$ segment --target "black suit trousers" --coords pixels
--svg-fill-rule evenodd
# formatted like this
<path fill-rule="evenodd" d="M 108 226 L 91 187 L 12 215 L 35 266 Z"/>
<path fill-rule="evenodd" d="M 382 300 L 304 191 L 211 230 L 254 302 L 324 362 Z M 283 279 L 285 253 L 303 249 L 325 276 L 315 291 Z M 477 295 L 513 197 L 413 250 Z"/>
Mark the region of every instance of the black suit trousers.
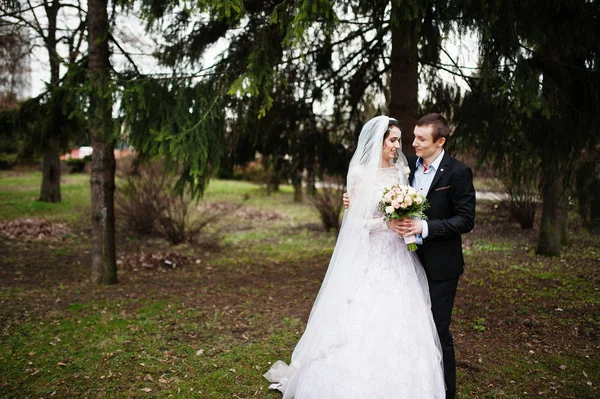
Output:
<path fill-rule="evenodd" d="M 442 349 L 444 372 L 444 377 L 446 385 L 446 399 L 453 399 L 456 395 L 456 365 L 453 338 L 449 328 L 450 326 L 453 306 L 459 279 L 454 279 L 438 281 L 428 279 L 429 288 L 432 306 L 432 313 L 439 337 Z"/>

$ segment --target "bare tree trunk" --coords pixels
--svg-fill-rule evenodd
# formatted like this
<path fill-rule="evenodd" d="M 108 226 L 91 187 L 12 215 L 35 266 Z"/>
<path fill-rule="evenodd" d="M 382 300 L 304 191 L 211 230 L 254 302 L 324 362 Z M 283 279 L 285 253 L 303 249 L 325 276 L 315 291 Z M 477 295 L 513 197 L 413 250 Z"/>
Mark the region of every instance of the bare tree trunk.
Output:
<path fill-rule="evenodd" d="M 560 159 L 553 155 L 553 151 L 542 148 L 541 153 L 541 192 L 543 203 L 539 238 L 536 252 L 541 255 L 560 256 L 562 238 L 563 233 L 562 228 L 566 228 L 566 215 L 562 206 L 566 205 L 565 168 Z M 561 92 L 558 83 L 561 79 L 561 75 L 556 76 L 557 72 L 555 65 L 546 65 L 542 69 L 543 80 L 542 85 L 542 95 L 547 102 L 551 118 L 547 121 L 546 126 L 540 126 L 547 132 L 548 142 L 557 138 L 558 134 L 552 117 L 560 111 L 561 103 Z M 557 61 L 555 49 L 545 49 L 545 55 L 547 59 Z"/>
<path fill-rule="evenodd" d="M 294 190 L 294 202 L 297 203 L 302 203 L 304 198 L 303 196 L 302 179 L 302 173 L 298 171 L 295 171 L 293 175 L 292 182 L 292 183 Z"/>
<path fill-rule="evenodd" d="M 418 112 L 418 60 L 417 43 L 418 21 L 398 21 L 399 26 L 392 28 L 391 76 L 391 98 L 389 106 L 389 116 L 398 119 L 402 126 L 402 151 L 406 154 L 414 154 L 412 143 L 414 139 L 414 128 Z M 399 15 L 399 11 L 393 6 L 392 17 Z"/>
<path fill-rule="evenodd" d="M 309 196 L 313 196 L 317 194 L 316 185 L 316 177 L 315 170 L 314 166 L 310 165 L 307 169 L 306 188 L 305 187 L 306 192 Z"/>
<path fill-rule="evenodd" d="M 559 223 L 560 233 L 560 237 L 561 245 L 565 246 L 569 245 L 568 219 L 569 199 L 568 193 L 563 193 L 561 200 L 560 207 L 560 219 Z"/>
<path fill-rule="evenodd" d="M 540 235 L 538 240 L 537 253 L 542 255 L 551 256 L 559 256 L 561 249 L 561 231 L 559 224 L 562 220 L 561 204 L 562 186 L 557 173 L 559 168 L 556 164 L 556 160 L 548 159 L 542 159 L 542 166 L 541 164 L 542 176 L 541 193 L 543 202 L 540 229 Z"/>
<path fill-rule="evenodd" d="M 42 172 L 42 183 L 41 188 L 40 201 L 57 203 L 61 201 L 60 178 L 61 180 L 60 162 L 58 138 L 53 133 L 49 140 L 47 140 L 46 147 L 43 153 Z"/>
<path fill-rule="evenodd" d="M 112 137 L 112 101 L 109 93 L 109 72 L 110 68 L 108 38 L 109 31 L 106 0 L 88 0 L 88 14 L 89 54 L 88 62 L 89 76 L 94 88 L 90 101 L 91 114 L 92 160 L 91 180 L 92 198 L 92 281 L 99 284 L 117 284 L 114 202 L 115 178 L 114 141 Z"/>
<path fill-rule="evenodd" d="M 42 172 L 42 179 L 41 190 L 39 200 L 46 202 L 52 202 L 56 203 L 61 201 L 60 179 L 60 151 L 59 140 L 61 127 L 57 123 L 58 117 L 57 113 L 63 112 L 54 103 L 51 110 L 50 121 L 48 131 L 44 132 L 46 138 L 43 151 Z M 44 2 L 44 7 L 48 20 L 48 33 L 45 44 L 48 51 L 50 70 L 50 75 L 51 95 L 53 95 L 52 89 L 56 88 L 59 84 L 59 74 L 60 60 L 57 51 L 57 41 L 56 37 L 57 29 L 57 14 L 61 5 L 57 0 L 51 3 Z"/>

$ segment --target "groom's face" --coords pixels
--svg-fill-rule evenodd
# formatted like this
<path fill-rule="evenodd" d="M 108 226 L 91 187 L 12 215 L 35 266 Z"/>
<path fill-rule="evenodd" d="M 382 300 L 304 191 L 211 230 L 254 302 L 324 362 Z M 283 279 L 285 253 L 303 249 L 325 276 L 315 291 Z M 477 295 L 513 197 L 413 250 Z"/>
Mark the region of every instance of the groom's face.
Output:
<path fill-rule="evenodd" d="M 443 137 L 434 142 L 433 137 L 433 126 L 415 126 L 414 133 L 415 137 L 413 142 L 413 146 L 415 150 L 417 156 L 427 160 L 437 155 L 441 150 L 445 141 Z"/>

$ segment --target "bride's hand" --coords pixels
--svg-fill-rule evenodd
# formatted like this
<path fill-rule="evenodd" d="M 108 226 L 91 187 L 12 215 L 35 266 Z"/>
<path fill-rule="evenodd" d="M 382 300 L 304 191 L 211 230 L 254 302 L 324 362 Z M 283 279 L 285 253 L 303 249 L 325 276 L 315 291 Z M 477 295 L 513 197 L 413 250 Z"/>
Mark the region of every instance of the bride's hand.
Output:
<path fill-rule="evenodd" d="M 400 228 L 400 222 L 401 221 L 392 219 L 393 220 L 390 220 L 386 221 L 387 226 L 390 231 L 393 231 L 397 233 L 402 236 L 403 234 Z"/>
<path fill-rule="evenodd" d="M 399 221 L 399 229 L 401 234 L 405 236 L 409 236 L 421 234 L 423 229 L 422 224 L 422 220 L 418 219 L 404 218 Z"/>
<path fill-rule="evenodd" d="M 350 204 L 350 202 L 349 198 L 348 193 L 344 193 L 343 196 L 343 203 L 345 208 L 348 209 Z"/>

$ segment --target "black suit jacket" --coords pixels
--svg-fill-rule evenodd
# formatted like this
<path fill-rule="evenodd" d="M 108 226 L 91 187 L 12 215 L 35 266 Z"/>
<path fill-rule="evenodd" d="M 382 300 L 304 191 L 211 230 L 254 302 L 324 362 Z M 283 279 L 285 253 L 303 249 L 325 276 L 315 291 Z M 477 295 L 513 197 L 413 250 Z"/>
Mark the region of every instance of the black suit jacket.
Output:
<path fill-rule="evenodd" d="M 448 280 L 457 278 L 463 273 L 464 263 L 461 234 L 470 232 L 474 226 L 476 200 L 473 184 L 473 175 L 471 169 L 445 152 L 427 195 L 431 207 L 426 211 L 428 227 L 428 237 L 423 240 L 423 244 L 417 252 L 429 278 L 437 281 Z M 408 161 L 411 172 L 409 179 L 412 185 L 417 157 L 409 155 Z"/>

